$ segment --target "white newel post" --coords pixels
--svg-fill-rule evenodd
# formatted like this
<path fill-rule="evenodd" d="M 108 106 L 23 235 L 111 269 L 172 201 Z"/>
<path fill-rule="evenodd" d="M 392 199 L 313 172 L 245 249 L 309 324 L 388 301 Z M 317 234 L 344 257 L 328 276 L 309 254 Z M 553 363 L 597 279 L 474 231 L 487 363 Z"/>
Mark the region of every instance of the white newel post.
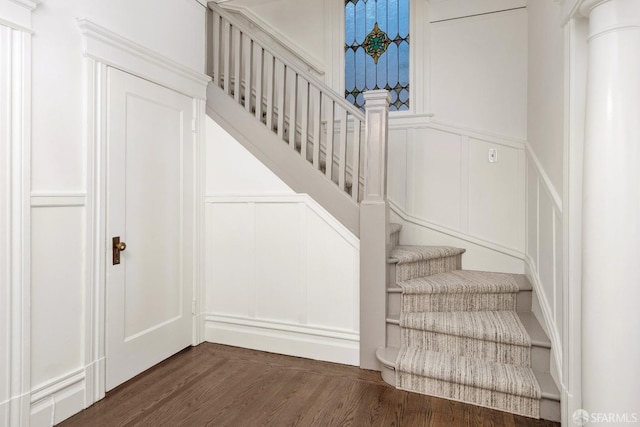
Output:
<path fill-rule="evenodd" d="M 385 346 L 386 291 L 387 263 L 389 240 L 387 229 L 389 215 L 386 191 L 388 117 L 389 95 L 386 90 L 377 90 L 364 93 L 366 113 L 364 165 L 364 193 L 360 208 L 360 357 L 361 368 L 380 370 L 375 354 L 377 348 Z"/>
<path fill-rule="evenodd" d="M 581 11 L 589 20 L 587 104 L 584 155 L 582 323 L 582 380 L 583 408 L 590 413 L 617 414 L 630 420 L 633 413 L 640 420 L 640 59 L 640 0 L 589 0 L 582 4 Z"/>

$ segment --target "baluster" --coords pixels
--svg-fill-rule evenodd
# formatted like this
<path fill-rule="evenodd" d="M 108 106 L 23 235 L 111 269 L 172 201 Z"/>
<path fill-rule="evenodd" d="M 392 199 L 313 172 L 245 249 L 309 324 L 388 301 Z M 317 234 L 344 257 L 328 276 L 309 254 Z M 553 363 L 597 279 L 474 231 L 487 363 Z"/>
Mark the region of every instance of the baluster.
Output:
<path fill-rule="evenodd" d="M 320 89 L 314 89 L 314 105 L 315 111 L 314 109 L 313 138 L 313 164 L 316 169 L 319 169 L 320 148 L 321 142 L 322 104 L 322 94 Z"/>
<path fill-rule="evenodd" d="M 234 73 L 233 90 L 234 98 L 237 103 L 240 103 L 241 97 L 242 88 L 241 83 L 241 59 L 242 37 L 240 29 L 234 26 L 233 31 L 233 37 L 232 44 L 234 52 Z"/>
<path fill-rule="evenodd" d="M 301 117 L 301 149 L 300 153 L 302 158 L 307 161 L 307 142 L 308 138 L 309 100 L 309 84 L 302 76 L 298 76 L 299 80 L 300 92 L 300 105 L 301 109 L 300 113 Z"/>
<path fill-rule="evenodd" d="M 361 138 L 361 121 L 354 117 L 354 134 L 352 152 L 353 156 L 352 169 L 352 192 L 351 194 L 352 198 L 355 202 L 359 202 L 359 194 L 360 186 L 359 182 L 360 170 L 360 152 L 362 143 Z"/>
<path fill-rule="evenodd" d="M 247 111 L 251 112 L 251 95 L 252 83 L 251 79 L 252 63 L 252 46 L 253 42 L 247 34 L 243 34 L 243 51 L 242 53 L 244 69 L 244 106 Z"/>
<path fill-rule="evenodd" d="M 346 191 L 346 169 L 347 137 L 347 132 L 348 118 L 346 109 L 340 107 L 340 119 L 341 125 L 340 129 L 339 152 L 338 164 L 339 168 L 338 185 L 341 190 Z"/>
<path fill-rule="evenodd" d="M 297 125 L 297 115 L 298 79 L 297 81 L 298 76 L 296 72 L 291 71 L 291 85 L 289 93 L 290 102 L 289 119 L 289 145 L 295 150 L 295 140 Z"/>
<path fill-rule="evenodd" d="M 266 85 L 266 120 L 265 124 L 269 130 L 273 129 L 274 101 L 274 57 L 270 53 L 265 50 L 264 53 L 264 58 Z"/>
<path fill-rule="evenodd" d="M 255 116 L 258 120 L 262 121 L 263 103 L 263 81 L 264 59 L 264 49 L 258 44 L 254 42 L 254 50 L 255 84 Z"/>
<path fill-rule="evenodd" d="M 212 42 L 213 46 L 212 61 L 212 72 L 213 82 L 216 86 L 220 87 L 221 83 L 220 74 L 220 47 L 222 42 L 221 35 L 221 18 L 219 14 L 215 12 L 212 12 L 213 17 L 212 28 Z"/>
<path fill-rule="evenodd" d="M 333 169 L 333 150 L 334 136 L 335 122 L 334 124 L 335 116 L 335 103 L 332 99 L 327 99 L 327 134 L 325 152 L 326 169 L 325 173 L 327 177 L 331 180 L 333 179 L 332 173 Z"/>
<path fill-rule="evenodd" d="M 224 73 L 222 77 L 224 85 L 223 89 L 224 89 L 227 94 L 231 94 L 231 72 L 230 70 L 232 54 L 231 51 L 231 26 L 230 22 L 225 20 L 224 22 L 223 35 L 223 46 L 224 50 L 223 55 L 223 59 Z"/>
<path fill-rule="evenodd" d="M 240 61 L 242 57 L 242 34 L 238 27 L 233 27 L 233 33 L 231 41 L 231 45 L 233 48 L 233 88 L 232 92 L 234 98 L 239 105 L 240 101 L 240 96 L 242 92 L 242 82 L 240 79 L 242 69 L 240 66 Z"/>
<path fill-rule="evenodd" d="M 280 139 L 284 140 L 285 116 L 285 95 L 288 70 L 282 62 L 276 59 L 277 70 L 276 79 L 277 83 L 276 87 L 277 95 L 277 100 L 276 104 L 277 112 L 277 133 Z"/>

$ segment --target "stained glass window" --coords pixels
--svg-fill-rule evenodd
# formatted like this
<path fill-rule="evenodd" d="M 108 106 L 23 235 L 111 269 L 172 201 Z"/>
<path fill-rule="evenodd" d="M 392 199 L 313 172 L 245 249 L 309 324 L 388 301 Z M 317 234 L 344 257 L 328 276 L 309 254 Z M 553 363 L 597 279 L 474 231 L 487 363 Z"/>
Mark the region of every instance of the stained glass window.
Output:
<path fill-rule="evenodd" d="M 361 110 L 364 106 L 363 92 L 376 89 L 388 89 L 391 97 L 390 111 L 409 110 L 409 0 L 345 0 L 345 98 Z"/>

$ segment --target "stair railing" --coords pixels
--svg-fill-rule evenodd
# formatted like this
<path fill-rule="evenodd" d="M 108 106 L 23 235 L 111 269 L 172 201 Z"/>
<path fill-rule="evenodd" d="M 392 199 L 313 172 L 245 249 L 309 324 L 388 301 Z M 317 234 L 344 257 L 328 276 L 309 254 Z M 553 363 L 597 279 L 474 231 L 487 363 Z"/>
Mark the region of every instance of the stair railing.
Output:
<path fill-rule="evenodd" d="M 360 366 L 369 369 L 380 369 L 374 353 L 377 348 L 385 345 L 386 291 L 387 266 L 390 244 L 388 231 L 389 213 L 387 199 L 387 152 L 389 95 L 387 91 L 365 91 L 365 114 L 321 81 L 312 76 L 304 67 L 284 58 L 252 36 L 252 28 L 215 3 L 209 2 L 207 67 L 213 83 L 261 122 L 318 172 L 336 184 L 339 190 L 348 197 L 345 201 L 355 205 L 359 213 L 359 228 L 351 229 L 360 239 Z"/>
<path fill-rule="evenodd" d="M 210 51 L 208 57 L 208 67 L 214 83 L 282 139 L 287 144 L 352 198 L 357 203 L 362 200 L 363 182 L 363 162 L 365 114 L 300 66 L 278 55 L 252 36 L 253 30 L 234 15 L 214 3 L 209 3 Z"/>

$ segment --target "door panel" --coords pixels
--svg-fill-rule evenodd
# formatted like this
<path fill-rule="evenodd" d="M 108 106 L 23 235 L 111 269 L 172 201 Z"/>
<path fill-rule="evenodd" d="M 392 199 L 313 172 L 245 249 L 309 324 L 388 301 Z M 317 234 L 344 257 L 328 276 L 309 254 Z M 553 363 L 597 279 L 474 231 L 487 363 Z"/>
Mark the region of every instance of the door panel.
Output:
<path fill-rule="evenodd" d="M 111 265 L 112 247 L 108 249 L 106 346 L 107 386 L 109 390 L 191 344 L 192 329 L 191 301 L 192 297 L 193 193 L 194 144 L 191 129 L 194 102 L 186 96 L 110 67 L 108 89 L 107 242 L 117 235 L 127 245 L 120 255 L 120 265 Z"/>

